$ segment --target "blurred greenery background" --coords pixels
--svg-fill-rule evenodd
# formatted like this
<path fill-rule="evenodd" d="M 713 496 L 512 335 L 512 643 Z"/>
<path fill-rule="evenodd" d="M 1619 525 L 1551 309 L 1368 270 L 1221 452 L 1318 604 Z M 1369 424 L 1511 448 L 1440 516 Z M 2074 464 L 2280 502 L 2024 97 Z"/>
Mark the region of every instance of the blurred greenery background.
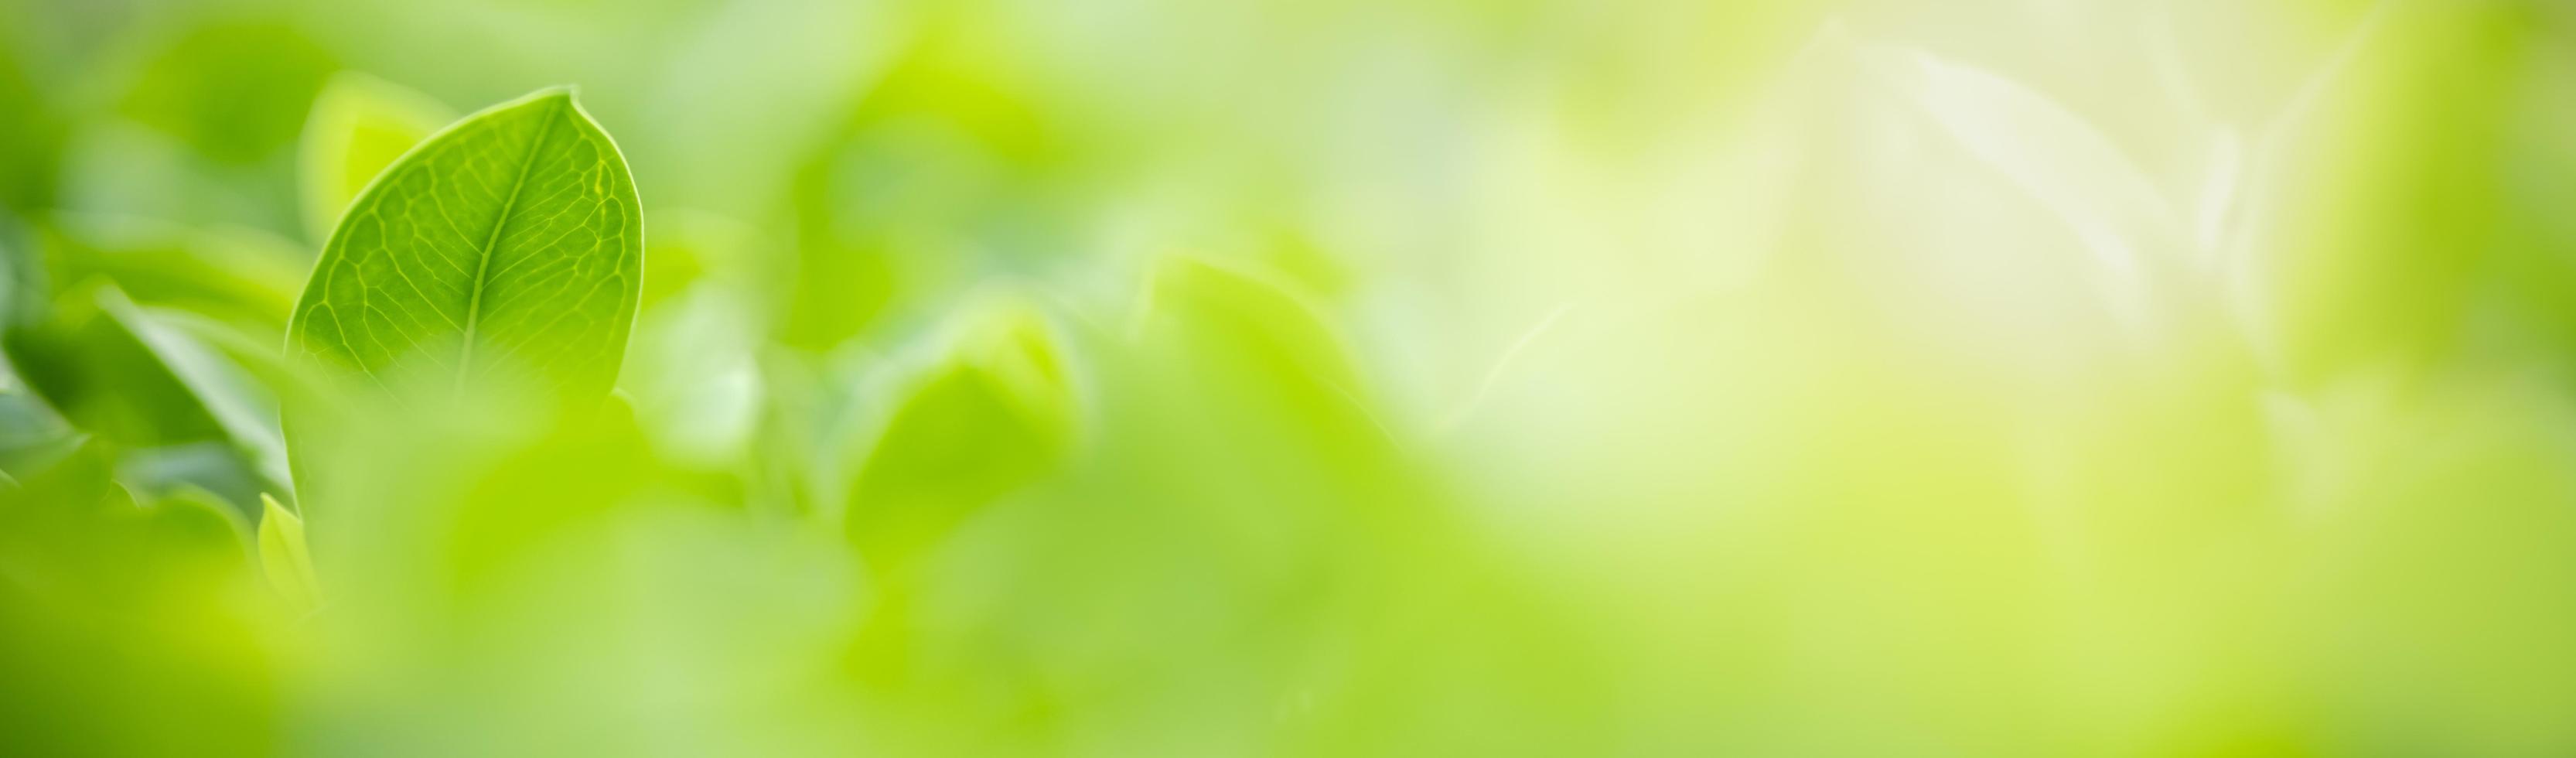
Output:
<path fill-rule="evenodd" d="M 2539 756 L 2576 754 L 2576 8 L 2551 0 L 1228 0 L 244 0 L 0 0 L 0 231 L 8 372 L 0 377 L 0 749 L 11 755 L 982 755 Z M 495 400 L 463 415 L 377 408 L 330 464 L 355 497 L 298 504 L 277 411 L 302 380 L 281 354 L 289 312 L 341 210 L 383 165 L 460 114 L 567 82 L 623 149 L 644 200 L 647 274 L 612 413 L 564 417 Z M 298 597 L 262 544 L 265 493 L 302 511 L 319 603 Z"/>

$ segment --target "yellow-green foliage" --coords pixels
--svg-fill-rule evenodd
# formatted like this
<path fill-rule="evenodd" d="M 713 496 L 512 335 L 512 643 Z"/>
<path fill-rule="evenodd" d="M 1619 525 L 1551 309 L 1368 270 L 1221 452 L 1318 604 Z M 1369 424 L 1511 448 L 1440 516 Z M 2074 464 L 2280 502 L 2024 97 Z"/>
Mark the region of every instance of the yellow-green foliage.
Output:
<path fill-rule="evenodd" d="M 737 756 L 2560 756 L 2576 752 L 2576 15 L 2556 0 L 825 1 L 0 3 L 0 756 Z"/>

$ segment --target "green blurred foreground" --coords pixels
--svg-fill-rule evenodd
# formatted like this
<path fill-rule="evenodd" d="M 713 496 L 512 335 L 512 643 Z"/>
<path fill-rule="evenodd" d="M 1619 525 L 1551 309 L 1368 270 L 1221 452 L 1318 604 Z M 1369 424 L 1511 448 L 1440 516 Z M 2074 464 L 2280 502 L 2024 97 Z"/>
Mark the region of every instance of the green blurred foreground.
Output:
<path fill-rule="evenodd" d="M 2548 0 L 1570 2 L 561 0 L 227 2 L 0 0 L 0 645 L 0 755 L 929 755 L 2562 756 L 2576 753 L 2576 10 Z"/>

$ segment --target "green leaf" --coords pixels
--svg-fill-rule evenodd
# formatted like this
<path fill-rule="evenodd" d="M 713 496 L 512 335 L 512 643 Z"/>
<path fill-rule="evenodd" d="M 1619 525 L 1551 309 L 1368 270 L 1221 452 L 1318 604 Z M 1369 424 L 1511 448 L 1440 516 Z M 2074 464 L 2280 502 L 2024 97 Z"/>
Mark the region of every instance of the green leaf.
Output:
<path fill-rule="evenodd" d="M 365 186 L 402 155 L 457 116 L 452 109 L 425 94 L 363 74 L 344 72 L 330 81 L 316 99 L 301 139 L 300 170 L 305 219 L 313 239 L 326 239 L 349 206 Z"/>
<path fill-rule="evenodd" d="M 12 127 L 0 130 L 0 206 L 23 214 L 55 203 L 62 148 L 69 131 L 51 89 L 56 83 L 43 80 L 28 68 L 23 46 L 0 44 L 0 113 L 11 113 Z"/>
<path fill-rule="evenodd" d="M 138 304 L 187 311 L 268 333 L 274 346 L 293 307 L 307 256 L 288 240 L 251 229 L 224 227 L 201 230 L 134 217 L 57 214 L 42 235 L 49 278 L 73 289 L 97 278 L 112 282 Z"/>
<path fill-rule="evenodd" d="M 0 402 L 0 475 L 13 477 L 32 461 L 46 461 L 80 442 L 80 433 L 41 400 L 16 382 L 14 375 L 0 375 Z"/>
<path fill-rule="evenodd" d="M 198 565 L 242 566 L 248 557 L 249 544 L 243 529 L 243 517 L 221 496 L 198 488 L 180 487 L 152 500 L 131 516 L 139 517 L 135 525 L 139 546 L 165 560 L 193 562 Z"/>
<path fill-rule="evenodd" d="M 570 404 L 595 404 L 614 383 L 637 307 L 643 252 L 640 208 L 630 174 L 615 144 L 576 104 L 570 89 L 551 89 L 475 114 L 433 137 L 392 166 L 356 200 L 326 245 L 290 323 L 287 352 L 389 383 L 398 375 L 423 390 L 454 393 L 489 382 L 542 393 Z"/>
<path fill-rule="evenodd" d="M 851 489 L 845 528 L 871 561 L 885 567 L 905 563 L 983 506 L 1033 482 L 1055 469 L 1070 452 L 1076 421 L 1075 395 L 1065 362 L 1045 321 L 1033 308 L 1017 303 L 1000 303 L 969 313 L 945 357 L 918 372 L 897 394 L 894 409 L 863 458 Z"/>
<path fill-rule="evenodd" d="M 1138 313 L 1131 329 L 1148 342 L 1163 343 L 1191 362 L 1207 364 L 1207 369 L 1240 372 L 1242 387 L 1272 387 L 1313 406 L 1299 413 L 1344 413 L 1355 407 L 1363 396 L 1360 375 L 1343 340 L 1305 296 L 1275 277 L 1204 260 L 1183 258 L 1163 263 L 1150 282 L 1144 309 Z"/>
<path fill-rule="evenodd" d="M 114 286 L 96 286 L 66 293 L 49 320 L 8 330 L 0 344 L 29 390 L 76 427 L 96 435 L 124 452 L 119 479 L 128 485 L 155 492 L 183 484 L 223 494 L 245 514 L 251 507 L 250 494 L 285 479 L 274 401 L 244 369 L 191 336 L 162 324 L 160 314 L 135 306 Z"/>
<path fill-rule="evenodd" d="M 301 518 L 264 493 L 261 497 L 264 506 L 258 530 L 258 550 L 261 565 L 272 587 L 298 613 L 308 612 L 320 606 L 320 590 L 312 565 Z"/>
<path fill-rule="evenodd" d="M 32 465 L 48 462 L 82 443 L 81 434 L 28 386 L 4 350 L 0 350 L 0 476 L 13 481 L 17 474 L 29 471 Z"/>
<path fill-rule="evenodd" d="M 41 450 L 13 461 L 9 476 L 16 483 L 11 497 L 0 501 L 0 517 L 6 517 L 6 507 L 30 507 L 87 512 L 118 504 L 132 504 L 131 496 L 114 481 L 115 460 L 109 444 L 93 436 L 77 435 L 60 441 L 49 450 Z"/>
<path fill-rule="evenodd" d="M 1291 454 L 1321 453 L 1353 466 L 1375 468 L 1390 462 L 1392 438 L 1374 413 L 1368 385 L 1342 335 L 1308 297 L 1277 276 L 1210 261 L 1185 258 L 1164 262 L 1155 272 L 1129 330 L 1154 382 L 1169 388 L 1155 397 L 1151 407 L 1183 410 L 1173 429 L 1206 437 L 1183 443 L 1195 451 L 1216 443 L 1234 447 L 1238 459 L 1283 460 Z M 1262 455 L 1243 451 L 1266 446 Z"/>
<path fill-rule="evenodd" d="M 224 421 L 144 335 L 132 305 L 114 287 L 101 287 L 82 293 L 68 293 L 48 322 L 8 330 L 5 342 L 6 352 L 29 386 L 73 424 L 124 447 L 154 447 L 228 438 Z"/>

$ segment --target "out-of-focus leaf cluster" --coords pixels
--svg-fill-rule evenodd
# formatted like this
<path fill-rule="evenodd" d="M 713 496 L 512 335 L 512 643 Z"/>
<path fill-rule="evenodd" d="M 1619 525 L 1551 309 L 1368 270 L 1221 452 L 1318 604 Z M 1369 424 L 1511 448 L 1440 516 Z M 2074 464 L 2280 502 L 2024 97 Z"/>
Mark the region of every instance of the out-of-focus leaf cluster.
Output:
<path fill-rule="evenodd" d="M 0 752 L 45 755 L 1844 755 L 2563 754 L 2576 744 L 2575 576 L 2576 282 L 2576 17 L 2546 1 L 1930 2 L 1097 2 L 0 0 Z M 306 281 L 349 203 L 420 140 L 480 107 L 569 81 L 623 153 L 643 200 L 644 256 L 631 337 L 606 400 L 322 371 L 281 350 Z M 280 405 L 332 396 L 329 440 L 290 459 Z M 332 494 L 297 491 L 323 460 Z"/>

